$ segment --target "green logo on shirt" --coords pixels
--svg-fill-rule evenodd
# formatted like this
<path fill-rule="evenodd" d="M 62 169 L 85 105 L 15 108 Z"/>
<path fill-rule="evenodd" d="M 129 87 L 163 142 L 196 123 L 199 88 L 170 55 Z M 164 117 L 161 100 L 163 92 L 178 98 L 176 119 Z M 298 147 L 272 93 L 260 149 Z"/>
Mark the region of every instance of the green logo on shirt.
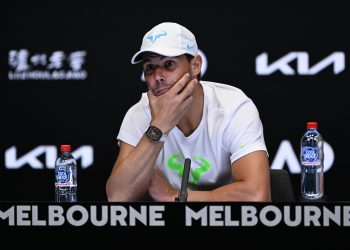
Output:
<path fill-rule="evenodd" d="M 211 163 L 202 157 L 198 156 L 193 156 L 193 160 L 194 159 L 200 162 L 201 164 L 199 167 L 195 168 L 192 167 L 193 165 L 191 167 L 190 175 L 192 176 L 192 181 L 188 181 L 190 186 L 195 186 L 198 182 L 199 181 L 202 174 L 208 171 L 211 167 Z M 182 162 L 178 162 L 176 159 L 180 157 L 184 158 L 182 154 L 180 153 L 175 153 L 168 158 L 167 164 L 169 168 L 174 170 L 178 172 L 178 176 L 182 178 L 184 167 L 184 163 Z"/>

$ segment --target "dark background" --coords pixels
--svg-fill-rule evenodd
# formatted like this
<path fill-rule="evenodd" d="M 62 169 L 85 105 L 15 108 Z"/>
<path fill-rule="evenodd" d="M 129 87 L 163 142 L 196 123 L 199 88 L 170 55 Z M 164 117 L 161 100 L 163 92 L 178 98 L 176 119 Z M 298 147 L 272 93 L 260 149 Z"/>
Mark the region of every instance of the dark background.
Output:
<path fill-rule="evenodd" d="M 14 145 L 17 149 L 17 159 L 42 145 L 72 144 L 73 151 L 83 145 L 92 145 L 94 159 L 93 164 L 85 169 L 78 167 L 78 200 L 83 201 L 106 201 L 105 185 L 119 150 L 115 139 L 125 113 L 140 97 L 146 86 L 140 79 L 141 67 L 129 64 L 131 57 L 139 49 L 143 34 L 157 24 L 164 21 L 178 22 L 188 28 L 195 34 L 200 49 L 205 53 L 209 65 L 202 80 L 221 82 L 241 88 L 254 102 L 258 108 L 264 127 L 265 140 L 269 153 L 271 166 L 282 141 L 287 140 L 291 143 L 295 155 L 299 158 L 299 143 L 308 121 L 318 121 L 321 134 L 334 151 L 334 161 L 331 167 L 325 174 L 325 192 L 329 200 L 350 200 L 348 153 L 347 115 L 350 102 L 348 92 L 350 45 L 349 24 L 350 18 L 346 8 L 333 1 L 327 4 L 292 1 L 282 3 L 276 2 L 218 2 L 209 4 L 187 1 L 138 3 L 131 1 L 121 3 L 101 2 L 95 4 L 59 2 L 41 3 L 25 3 L 13 2 L 0 5 L 0 94 L 1 106 L 0 181 L 0 200 L 19 201 L 54 201 L 54 171 L 45 165 L 45 153 L 36 157 L 45 166 L 41 169 L 34 169 L 27 163 L 17 169 L 9 169 L 6 165 L 5 152 Z M 15 70 L 8 62 L 10 50 L 28 49 L 30 56 L 39 53 L 49 56 L 56 51 L 63 51 L 67 54 L 77 51 L 86 51 L 85 63 L 81 67 L 89 73 L 86 80 L 9 80 L 7 72 Z M 310 67 L 337 51 L 345 53 L 345 70 L 335 75 L 332 64 L 314 75 L 298 75 L 296 59 L 288 64 L 295 70 L 295 75 L 285 75 L 278 71 L 266 76 L 257 75 L 255 65 L 256 57 L 265 51 L 269 56 L 269 64 L 294 51 L 308 52 Z M 296 196 L 300 193 L 300 173 L 290 173 Z M 43 67 L 31 65 L 36 69 L 48 70 Z M 287 163 L 282 167 L 291 170 Z M 65 65 L 63 70 L 68 70 L 69 66 Z"/>

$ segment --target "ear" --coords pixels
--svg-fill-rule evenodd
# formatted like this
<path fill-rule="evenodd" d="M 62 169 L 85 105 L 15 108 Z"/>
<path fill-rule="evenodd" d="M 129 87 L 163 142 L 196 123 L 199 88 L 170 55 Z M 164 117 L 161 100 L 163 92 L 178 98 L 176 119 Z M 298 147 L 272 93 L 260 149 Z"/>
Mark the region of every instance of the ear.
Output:
<path fill-rule="evenodd" d="M 200 74 L 201 70 L 202 63 L 202 59 L 200 55 L 198 54 L 196 54 L 192 60 L 191 62 L 192 72 L 194 76 L 196 76 Z"/>

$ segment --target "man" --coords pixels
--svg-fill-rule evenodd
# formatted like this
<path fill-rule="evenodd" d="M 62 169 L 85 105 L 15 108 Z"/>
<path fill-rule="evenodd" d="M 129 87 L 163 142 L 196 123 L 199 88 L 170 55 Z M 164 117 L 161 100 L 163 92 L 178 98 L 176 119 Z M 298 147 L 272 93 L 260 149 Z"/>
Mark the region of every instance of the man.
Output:
<path fill-rule="evenodd" d="M 147 192 L 156 201 L 174 201 L 180 190 L 185 158 L 190 158 L 192 162 L 189 180 L 188 201 L 270 201 L 269 163 L 263 133 L 263 129 L 256 106 L 242 91 L 232 86 L 211 82 L 199 81 L 202 62 L 194 35 L 187 28 L 175 23 L 161 23 L 150 30 L 143 38 L 141 49 L 133 57 L 131 61 L 134 64 L 142 62 L 145 80 L 149 90 L 142 94 L 141 100 L 128 110 L 117 137 L 120 147 L 119 153 L 106 186 L 108 201 L 137 201 Z"/>

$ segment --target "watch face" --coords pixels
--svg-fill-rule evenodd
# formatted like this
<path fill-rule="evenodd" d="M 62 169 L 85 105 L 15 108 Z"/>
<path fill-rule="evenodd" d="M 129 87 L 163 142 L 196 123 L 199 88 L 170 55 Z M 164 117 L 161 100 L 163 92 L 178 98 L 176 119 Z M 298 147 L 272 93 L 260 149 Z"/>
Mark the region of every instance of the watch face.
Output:
<path fill-rule="evenodd" d="M 146 133 L 148 137 L 152 140 L 157 141 L 159 141 L 162 135 L 162 134 L 161 130 L 153 126 L 151 126 L 147 129 Z"/>

